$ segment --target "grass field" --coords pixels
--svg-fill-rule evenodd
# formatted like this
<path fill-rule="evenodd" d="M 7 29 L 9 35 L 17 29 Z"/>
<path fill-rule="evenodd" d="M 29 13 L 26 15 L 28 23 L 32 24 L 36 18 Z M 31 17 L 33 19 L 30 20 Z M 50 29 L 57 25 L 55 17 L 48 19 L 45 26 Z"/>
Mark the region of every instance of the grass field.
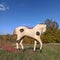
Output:
<path fill-rule="evenodd" d="M 43 45 L 43 49 L 41 53 L 38 48 L 36 52 L 33 52 L 33 48 L 32 50 L 33 46 L 29 45 L 29 47 L 25 47 L 26 50 L 22 53 L 23 52 L 18 53 L 20 52 L 14 53 L 10 52 L 2 49 L 0 49 L 0 60 L 60 60 L 60 43 L 58 44 L 45 44 Z M 36 47 L 39 48 L 39 45 Z"/>

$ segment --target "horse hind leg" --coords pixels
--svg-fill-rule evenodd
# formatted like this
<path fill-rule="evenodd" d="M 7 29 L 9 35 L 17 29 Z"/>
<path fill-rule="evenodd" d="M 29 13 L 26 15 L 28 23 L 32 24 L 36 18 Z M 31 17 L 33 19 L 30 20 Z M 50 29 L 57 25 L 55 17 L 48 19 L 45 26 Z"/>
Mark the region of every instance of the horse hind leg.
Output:
<path fill-rule="evenodd" d="M 40 47 L 40 52 L 42 52 L 42 48 L 43 48 L 41 39 L 39 39 Z"/>
<path fill-rule="evenodd" d="M 17 35 L 16 44 L 16 48 L 18 51 L 19 47 L 20 37 L 18 36 Z"/>
<path fill-rule="evenodd" d="M 22 43 L 23 42 L 23 38 L 20 42 L 20 45 L 23 51 L 24 51 L 24 47 Z"/>

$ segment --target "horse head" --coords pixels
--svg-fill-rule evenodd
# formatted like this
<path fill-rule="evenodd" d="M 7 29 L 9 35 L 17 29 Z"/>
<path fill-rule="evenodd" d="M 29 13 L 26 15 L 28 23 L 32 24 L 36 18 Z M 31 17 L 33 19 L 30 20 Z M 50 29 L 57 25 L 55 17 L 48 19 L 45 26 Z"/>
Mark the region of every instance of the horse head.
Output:
<path fill-rule="evenodd" d="M 46 26 L 47 28 L 46 24 L 38 24 L 34 27 L 42 33 L 44 33 L 46 30 Z"/>

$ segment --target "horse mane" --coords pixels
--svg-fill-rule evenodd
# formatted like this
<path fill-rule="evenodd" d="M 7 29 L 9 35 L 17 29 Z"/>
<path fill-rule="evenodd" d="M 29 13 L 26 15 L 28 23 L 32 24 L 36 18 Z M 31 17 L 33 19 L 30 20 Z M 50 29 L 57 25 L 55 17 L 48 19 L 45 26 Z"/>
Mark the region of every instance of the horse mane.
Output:
<path fill-rule="evenodd" d="M 29 29 L 33 29 L 33 27 L 24 26 L 27 27 Z"/>

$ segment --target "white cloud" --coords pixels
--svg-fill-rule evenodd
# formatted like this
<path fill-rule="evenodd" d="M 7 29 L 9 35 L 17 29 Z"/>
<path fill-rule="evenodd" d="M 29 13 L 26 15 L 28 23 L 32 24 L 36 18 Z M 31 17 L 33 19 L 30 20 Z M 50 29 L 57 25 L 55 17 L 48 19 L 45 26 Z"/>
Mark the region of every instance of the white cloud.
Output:
<path fill-rule="evenodd" d="M 2 4 L 0 4 L 0 11 L 4 11 L 9 9 L 9 7 Z"/>

